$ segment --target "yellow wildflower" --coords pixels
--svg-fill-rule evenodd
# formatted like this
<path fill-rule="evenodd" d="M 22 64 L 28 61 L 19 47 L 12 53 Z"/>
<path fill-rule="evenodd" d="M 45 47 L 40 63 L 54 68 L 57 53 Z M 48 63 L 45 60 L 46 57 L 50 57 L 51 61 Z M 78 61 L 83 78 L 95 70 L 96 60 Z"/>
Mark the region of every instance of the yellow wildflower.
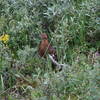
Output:
<path fill-rule="evenodd" d="M 0 41 L 4 41 L 2 42 L 7 43 L 9 40 L 9 35 L 7 34 L 2 34 L 4 35 L 0 36 Z"/>

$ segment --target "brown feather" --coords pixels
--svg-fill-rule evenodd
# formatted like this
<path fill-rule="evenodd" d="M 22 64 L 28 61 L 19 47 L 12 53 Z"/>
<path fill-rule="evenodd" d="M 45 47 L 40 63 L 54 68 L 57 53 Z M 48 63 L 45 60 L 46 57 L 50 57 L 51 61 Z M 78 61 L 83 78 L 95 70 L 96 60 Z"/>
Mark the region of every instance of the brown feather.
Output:
<path fill-rule="evenodd" d="M 42 40 L 39 45 L 39 50 L 38 51 L 40 56 L 46 58 L 46 55 L 47 53 L 51 55 L 55 61 L 58 61 L 57 56 L 56 50 L 51 46 L 48 40 L 48 38 L 46 34 L 44 33 L 40 35 L 40 36 Z M 52 62 L 52 68 L 53 70 L 56 69 L 56 65 Z"/>
<path fill-rule="evenodd" d="M 39 46 L 39 55 L 42 57 L 46 57 L 46 54 L 48 50 L 49 44 L 48 40 L 44 39 L 46 40 L 42 40 Z"/>

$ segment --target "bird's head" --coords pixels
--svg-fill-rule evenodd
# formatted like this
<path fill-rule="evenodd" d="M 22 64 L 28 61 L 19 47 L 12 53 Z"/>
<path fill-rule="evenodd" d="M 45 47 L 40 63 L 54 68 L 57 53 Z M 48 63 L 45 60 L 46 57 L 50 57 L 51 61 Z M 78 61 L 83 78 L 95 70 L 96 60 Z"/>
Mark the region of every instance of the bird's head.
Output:
<path fill-rule="evenodd" d="M 48 39 L 48 38 L 47 34 L 43 33 L 41 34 L 40 35 L 41 39 Z"/>

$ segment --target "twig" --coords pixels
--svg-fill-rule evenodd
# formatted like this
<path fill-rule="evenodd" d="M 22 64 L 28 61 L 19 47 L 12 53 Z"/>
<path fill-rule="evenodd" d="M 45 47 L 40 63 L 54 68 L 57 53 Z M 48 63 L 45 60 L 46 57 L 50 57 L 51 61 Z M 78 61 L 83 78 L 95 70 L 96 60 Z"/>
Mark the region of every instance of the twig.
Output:
<path fill-rule="evenodd" d="M 59 64 L 49 53 L 49 57 L 54 64 L 60 69 L 63 67 L 68 66 L 67 64 Z"/>

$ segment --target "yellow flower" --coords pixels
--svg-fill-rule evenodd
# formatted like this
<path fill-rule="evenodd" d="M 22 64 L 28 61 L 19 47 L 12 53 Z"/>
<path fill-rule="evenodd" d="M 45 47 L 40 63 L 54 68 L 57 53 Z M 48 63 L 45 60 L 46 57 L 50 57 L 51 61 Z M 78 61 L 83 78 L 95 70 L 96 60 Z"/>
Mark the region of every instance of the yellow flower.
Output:
<path fill-rule="evenodd" d="M 9 41 L 9 37 L 11 37 L 7 34 L 2 34 L 4 35 L 0 36 L 0 41 L 4 41 L 2 42 L 7 43 Z"/>

